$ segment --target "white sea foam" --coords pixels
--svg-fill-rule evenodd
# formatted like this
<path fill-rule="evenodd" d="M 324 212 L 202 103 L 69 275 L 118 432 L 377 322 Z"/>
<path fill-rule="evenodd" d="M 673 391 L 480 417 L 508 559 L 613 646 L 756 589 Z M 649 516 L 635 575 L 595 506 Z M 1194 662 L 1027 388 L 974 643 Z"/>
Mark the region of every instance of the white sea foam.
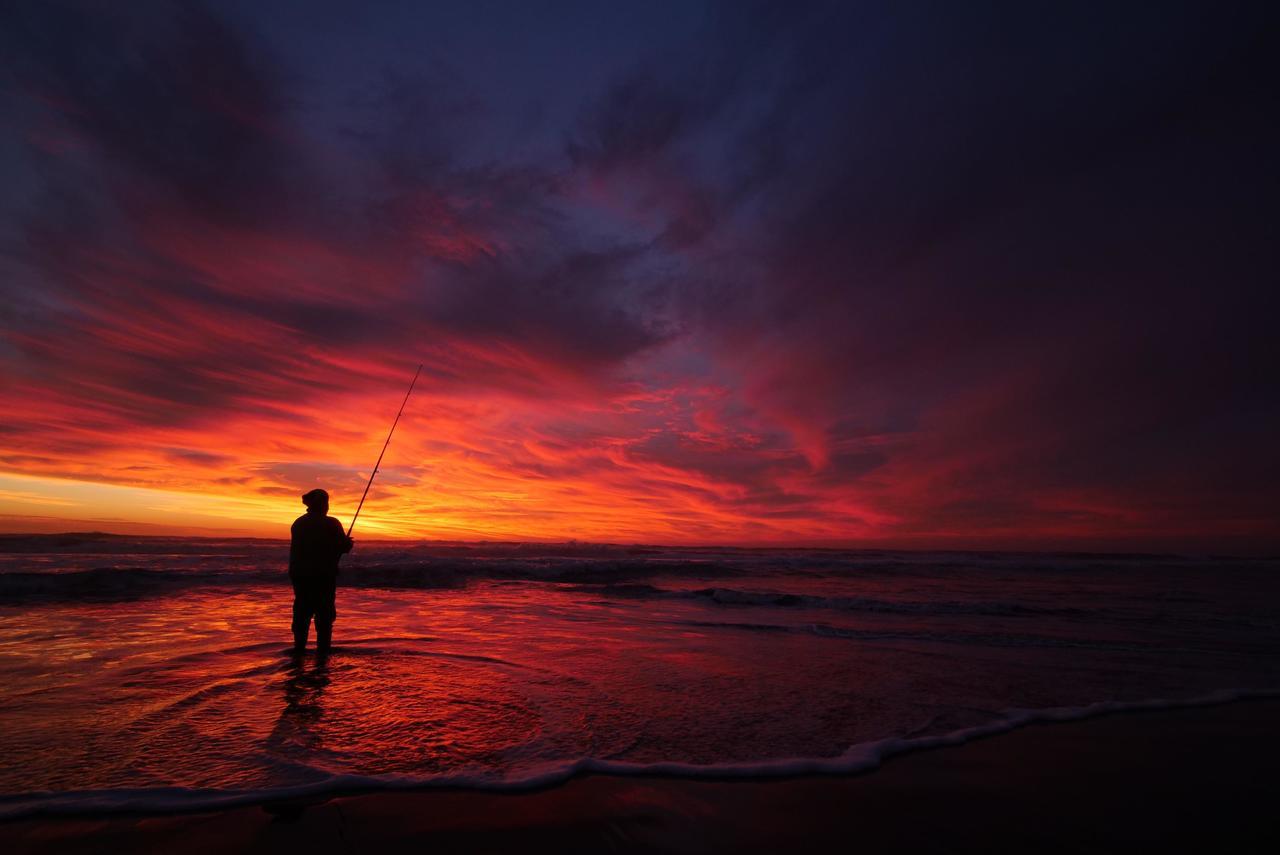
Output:
<path fill-rule="evenodd" d="M 0 821 L 43 815 L 94 815 L 135 812 L 160 813 L 221 809 L 271 802 L 366 792 L 444 788 L 497 792 L 519 792 L 555 786 L 581 775 L 593 774 L 626 777 L 666 777 L 713 780 L 784 778 L 811 775 L 855 775 L 873 771 L 889 758 L 907 753 L 955 745 L 1008 732 L 1031 724 L 1075 721 L 1108 714 L 1204 707 L 1239 701 L 1280 697 L 1280 689 L 1234 689 L 1178 700 L 1103 701 L 1083 706 L 1005 710 L 996 721 L 939 735 L 909 738 L 893 737 L 854 745 L 838 756 L 802 758 L 792 757 L 749 762 L 700 764 L 672 761 L 640 764 L 587 757 L 508 778 L 463 773 L 420 777 L 397 775 L 335 775 L 304 785 L 254 790 L 225 790 L 170 787 L 26 793 L 0 797 Z"/>

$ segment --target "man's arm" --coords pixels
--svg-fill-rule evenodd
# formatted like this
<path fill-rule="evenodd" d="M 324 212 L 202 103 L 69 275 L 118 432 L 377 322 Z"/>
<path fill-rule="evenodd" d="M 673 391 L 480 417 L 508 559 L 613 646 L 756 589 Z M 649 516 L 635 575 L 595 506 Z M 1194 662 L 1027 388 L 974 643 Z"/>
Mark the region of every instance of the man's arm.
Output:
<path fill-rule="evenodd" d="M 335 535 L 335 543 L 339 554 L 345 554 L 350 552 L 353 547 L 353 540 L 347 536 L 340 521 L 335 518 L 330 517 L 331 525 Z"/>
<path fill-rule="evenodd" d="M 288 568 L 289 573 L 292 574 L 295 569 L 295 563 L 297 556 L 297 522 L 295 521 L 291 527 L 291 538 L 289 551 Z"/>

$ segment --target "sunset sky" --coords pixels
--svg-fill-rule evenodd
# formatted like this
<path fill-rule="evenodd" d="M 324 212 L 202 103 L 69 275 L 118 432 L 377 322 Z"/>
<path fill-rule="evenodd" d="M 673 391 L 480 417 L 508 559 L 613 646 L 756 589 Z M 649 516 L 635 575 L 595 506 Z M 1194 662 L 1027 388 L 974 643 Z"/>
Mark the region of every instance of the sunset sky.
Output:
<path fill-rule="evenodd" d="M 246 3 L 7 3 L 0 17 L 0 178 L 0 530 L 285 535 L 306 489 L 327 487 L 337 516 L 348 520 L 417 363 L 424 371 L 366 505 L 356 537 L 941 547 L 1267 550 L 1280 547 L 1280 412 L 1276 365 L 1276 151 L 1272 10 L 1225 4 L 1080 4 L 856 3 Z"/>

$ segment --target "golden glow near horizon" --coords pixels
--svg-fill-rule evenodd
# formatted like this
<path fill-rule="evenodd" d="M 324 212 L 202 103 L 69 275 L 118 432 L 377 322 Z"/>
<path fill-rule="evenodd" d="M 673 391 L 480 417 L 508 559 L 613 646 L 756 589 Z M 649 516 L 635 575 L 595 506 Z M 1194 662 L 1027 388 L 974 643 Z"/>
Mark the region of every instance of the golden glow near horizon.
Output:
<path fill-rule="evenodd" d="M 414 393 L 360 516 L 357 535 L 396 538 L 579 540 L 683 543 L 754 542 L 857 536 L 886 519 L 852 503 L 849 489 L 813 491 L 802 484 L 809 463 L 795 449 L 772 447 L 746 428 L 711 416 L 719 390 L 692 390 L 681 398 L 623 383 L 607 391 L 582 385 L 574 378 L 532 377 L 548 395 L 437 391 L 425 380 Z M 312 363 L 304 367 L 307 376 L 351 377 L 351 388 L 308 388 L 305 379 L 282 389 L 283 377 L 256 388 L 245 380 L 246 397 L 210 421 L 151 425 L 88 402 L 80 412 L 66 412 L 34 390 L 14 419 L 47 427 L 25 433 L 30 438 L 56 436 L 56 453 L 40 445 L 0 447 L 0 459 L 11 466 L 0 478 L 0 528 L 8 531 L 98 529 L 128 533 L 207 533 L 279 536 L 302 510 L 300 494 L 318 485 L 330 491 L 333 516 L 349 522 L 410 373 L 382 366 Z M 735 471 L 704 471 L 704 462 L 720 459 L 749 470 L 765 465 L 784 487 L 758 492 Z M 813 506 L 806 514 L 778 513 L 775 504 L 784 499 Z"/>
<path fill-rule="evenodd" d="M 64 531 L 83 527 L 67 523 L 87 524 L 95 529 L 128 534 L 168 534 L 201 533 L 253 536 L 281 536 L 279 524 L 271 525 L 269 519 L 286 520 L 288 512 L 282 499 L 240 498 L 72 480 L 0 473 L 0 528 L 17 531 Z"/>
<path fill-rule="evenodd" d="M 0 532 L 60 532 L 72 530 L 96 530 L 128 534 L 182 535 L 187 534 L 286 538 L 290 522 L 304 511 L 300 502 L 281 497 L 240 497 L 0 473 Z M 360 517 L 358 532 L 364 536 L 393 539 L 421 536 L 421 529 L 409 530 L 371 511 L 367 503 Z M 354 499 L 350 505 L 335 505 L 330 512 L 347 524 L 355 510 Z M 447 534 L 453 527 L 445 525 L 439 531 Z"/>

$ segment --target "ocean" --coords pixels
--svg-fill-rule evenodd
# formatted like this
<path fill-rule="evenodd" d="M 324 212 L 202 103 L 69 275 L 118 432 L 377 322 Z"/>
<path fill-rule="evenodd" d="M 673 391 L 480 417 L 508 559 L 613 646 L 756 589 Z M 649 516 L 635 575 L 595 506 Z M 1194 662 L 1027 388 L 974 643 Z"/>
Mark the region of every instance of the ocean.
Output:
<path fill-rule="evenodd" d="M 191 809 L 340 791 L 430 786 L 518 789 L 549 784 L 581 772 L 738 777 L 857 771 L 897 752 L 1006 730 L 1022 724 L 1118 710 L 1207 703 L 1280 691 L 1280 560 L 1202 556 L 693 548 L 600 545 L 362 542 L 342 563 L 333 654 L 327 663 L 292 660 L 286 542 L 241 539 L 142 538 L 102 535 L 0 536 L 0 818 L 44 813 Z"/>

